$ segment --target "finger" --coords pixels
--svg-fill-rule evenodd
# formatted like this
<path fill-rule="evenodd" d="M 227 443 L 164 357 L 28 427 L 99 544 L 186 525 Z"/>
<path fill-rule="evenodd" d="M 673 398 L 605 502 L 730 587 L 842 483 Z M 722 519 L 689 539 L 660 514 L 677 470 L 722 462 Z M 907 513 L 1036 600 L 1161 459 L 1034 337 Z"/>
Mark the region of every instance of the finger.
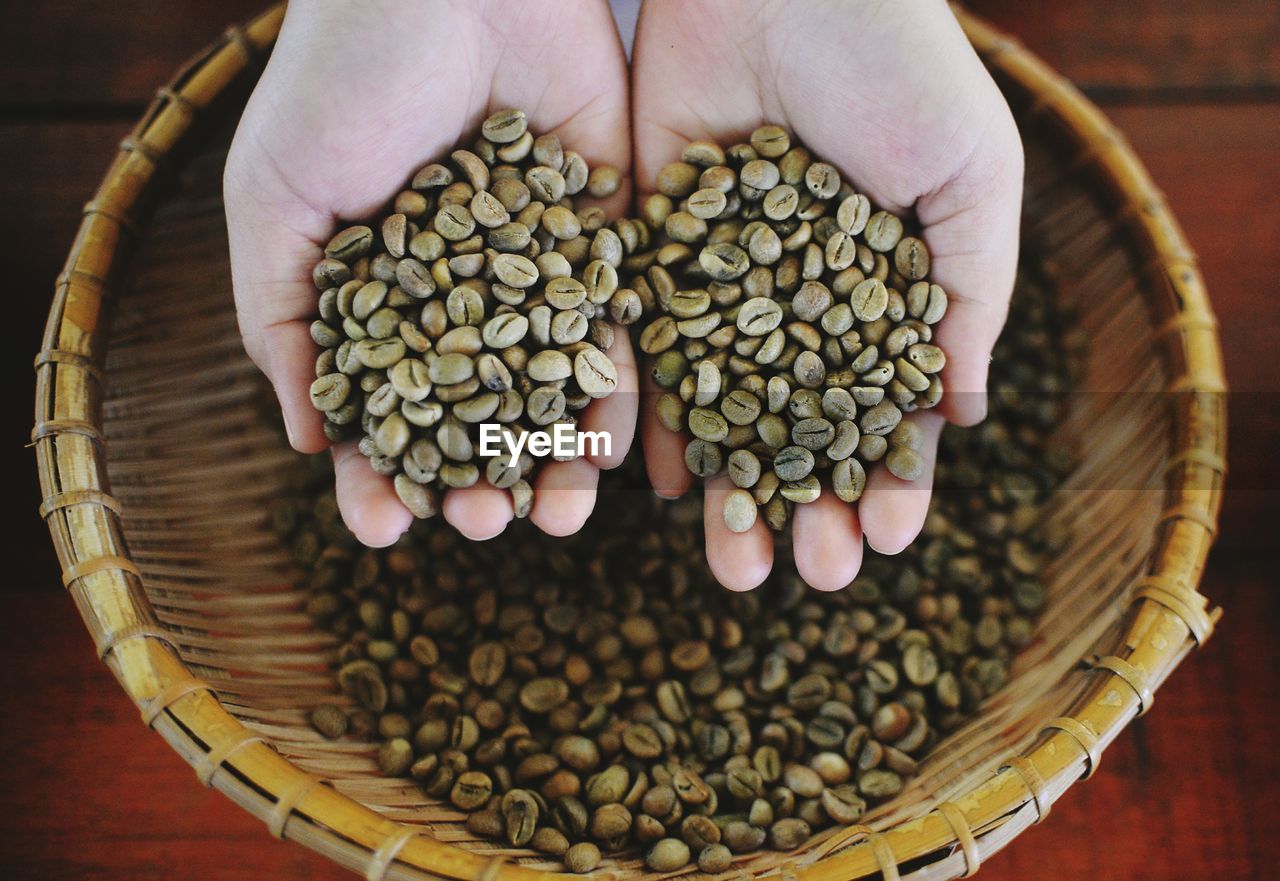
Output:
<path fill-rule="evenodd" d="M 924 524 L 930 501 L 938 441 L 944 422 L 943 415 L 932 410 L 911 416 L 921 430 L 924 440 L 919 451 L 924 463 L 923 473 L 915 481 L 905 481 L 893 476 L 881 462 L 870 469 L 866 488 L 858 506 L 858 514 L 868 544 L 876 551 L 886 554 L 898 554 L 916 538 Z"/>
<path fill-rule="evenodd" d="M 692 486 L 693 476 L 684 463 L 684 451 L 688 439 L 683 434 L 670 431 L 658 421 L 656 410 L 657 403 L 663 392 L 646 373 L 641 381 L 644 388 L 641 403 L 642 412 L 641 437 L 647 473 L 655 493 L 661 497 L 671 499 L 681 497 Z"/>
<path fill-rule="evenodd" d="M 309 388 L 316 378 L 315 362 L 320 350 L 311 338 L 308 321 L 289 321 L 243 336 L 246 349 L 270 381 L 279 402 L 290 446 L 302 453 L 318 453 L 331 445 L 324 431 L 324 416 L 312 405 Z"/>
<path fill-rule="evenodd" d="M 599 469 L 584 457 L 567 462 L 551 462 L 541 471 L 535 483 L 534 505 L 529 518 L 543 531 L 554 536 L 564 536 L 573 534 L 580 530 L 594 508 L 599 475 Z"/>
<path fill-rule="evenodd" d="M 310 318 L 316 310 L 317 292 L 310 280 L 312 267 L 321 255 L 320 242 L 332 220 L 291 198 L 272 196 L 273 185 L 261 180 L 259 172 L 245 169 L 234 150 L 224 177 L 224 186 L 233 287 L 238 321 L 246 351 L 271 382 L 280 404 L 291 446 L 303 452 L 318 452 L 330 445 L 323 432 L 323 417 L 311 404 L 309 391 L 319 350 L 309 333 Z"/>
<path fill-rule="evenodd" d="M 482 480 L 469 487 L 451 489 L 444 495 L 443 512 L 445 519 L 467 538 L 478 541 L 490 539 L 500 534 L 514 517 L 512 500 L 509 492 L 497 488 Z"/>
<path fill-rule="evenodd" d="M 394 543 L 410 526 L 413 516 L 400 501 L 394 490 L 391 480 L 374 472 L 368 461 L 358 450 L 355 442 L 345 442 L 333 448 L 336 490 L 339 509 L 344 521 L 362 544 L 371 547 L 385 547 Z"/>
<path fill-rule="evenodd" d="M 757 42 L 724 41 L 722 35 L 736 32 L 733 20 L 741 15 L 754 19 L 753 11 L 739 9 L 743 4 L 694 4 L 671 0 L 645 0 L 640 9 L 633 53 L 635 176 L 639 195 L 653 193 L 658 172 L 667 163 L 679 161 L 684 147 L 690 140 L 709 139 L 725 145 L 744 138 L 766 119 L 782 119 L 778 106 L 765 107 L 766 93 L 772 95 L 772 84 L 764 84 L 752 68 L 752 60 L 760 54 Z"/>
<path fill-rule="evenodd" d="M 793 521 L 794 555 L 797 570 L 807 584 L 821 591 L 833 591 L 845 588 L 856 576 L 863 561 L 863 538 L 857 510 L 853 505 L 841 501 L 830 488 L 824 488 L 816 502 L 795 506 Z"/>
<path fill-rule="evenodd" d="M 568 16 L 561 0 L 532 0 L 524 3 L 499 5 L 503 32 L 515 34 L 546 32 L 548 20 L 566 23 L 566 34 L 560 39 L 539 40 L 511 39 L 504 48 L 505 59 L 496 66 L 489 108 L 520 107 L 527 111 L 531 128 L 540 133 L 556 133 L 565 148 L 579 152 L 593 169 L 604 164 L 616 167 L 623 177 L 614 194 L 594 201 L 585 189 L 575 203 L 600 205 L 610 217 L 621 216 L 630 204 L 631 140 L 627 60 L 607 2 L 577 3 Z M 573 44 L 573 64 L 564 64 L 565 44 Z"/>
<path fill-rule="evenodd" d="M 930 278 L 945 289 L 950 300 L 946 316 L 936 328 L 935 342 L 947 353 L 947 363 L 942 373 L 945 394 L 938 410 L 960 425 L 971 425 L 983 420 L 986 410 L 986 384 L 991 352 L 1005 320 L 1016 271 L 1023 177 L 1023 159 L 1020 139 L 1003 103 L 981 142 L 981 153 L 967 162 L 957 177 L 919 201 L 917 209 L 931 257 Z"/>
<path fill-rule="evenodd" d="M 588 459 L 598 467 L 606 470 L 618 467 L 626 457 L 635 436 L 638 402 L 638 380 L 635 358 L 628 334 L 624 328 L 619 328 L 607 353 L 617 371 L 617 384 L 609 397 L 594 402 L 586 409 L 579 428 L 585 432 L 604 432 L 609 440 L 607 454 L 603 445 L 594 452 L 588 443 Z"/>
<path fill-rule="evenodd" d="M 750 529 L 743 533 L 732 532 L 724 522 L 723 508 L 726 496 L 735 488 L 722 474 L 707 481 L 704 500 L 705 541 L 708 564 L 721 585 L 733 591 L 745 591 L 753 589 L 763 582 L 772 569 L 774 554 L 773 538 L 763 519 L 759 517 Z"/>

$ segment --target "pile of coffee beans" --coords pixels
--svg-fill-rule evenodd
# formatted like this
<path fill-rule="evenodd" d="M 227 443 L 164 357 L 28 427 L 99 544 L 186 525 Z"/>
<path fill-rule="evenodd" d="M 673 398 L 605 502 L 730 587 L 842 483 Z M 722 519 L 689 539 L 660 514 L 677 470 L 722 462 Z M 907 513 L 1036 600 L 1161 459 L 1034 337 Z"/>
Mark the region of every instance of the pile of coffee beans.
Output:
<path fill-rule="evenodd" d="M 948 308 L 946 291 L 928 281 L 930 255 L 923 241 L 907 233 L 903 219 L 875 207 L 829 164 L 816 158 L 778 125 L 764 125 L 752 133 L 749 142 L 724 148 L 707 140 L 688 143 L 680 160 L 662 168 L 642 213 L 652 230 L 653 247 L 624 265 L 635 272 L 628 285 L 642 301 L 658 305 L 639 337 L 640 348 L 652 358 L 652 378 L 666 391 L 657 405 L 658 418 L 669 430 L 691 434 L 683 457 L 691 473 L 706 478 L 725 470 L 737 488 L 725 501 L 725 521 L 739 533 L 755 524 L 758 506 L 771 529 L 783 529 L 794 505 L 816 501 L 824 479 L 841 501 L 855 503 L 865 488 L 867 468 L 881 460 L 896 477 L 913 481 L 923 473 L 920 433 L 902 415 L 940 403 L 945 354 L 933 341 L 934 327 Z"/>
<path fill-rule="evenodd" d="M 314 708 L 311 723 L 326 739 L 347 736 L 378 741 L 377 765 L 384 774 L 420 781 L 424 795 L 465 812 L 471 833 L 555 855 L 572 871 L 589 872 L 608 854 L 639 850 L 655 872 L 695 863 L 706 872 L 724 872 L 736 856 L 765 848 L 794 850 L 823 828 L 857 822 L 867 810 L 899 794 L 925 755 L 1006 681 L 1011 659 L 1032 638 L 1033 618 L 1046 600 L 1039 569 L 1049 549 L 1036 528 L 1042 504 L 1060 479 L 1066 460 L 1047 443 L 1059 415 L 1068 369 L 1045 293 L 1024 278 L 992 366 L 990 418 L 976 429 L 946 429 L 939 456 L 937 491 L 922 537 L 898 557 L 870 554 L 856 580 L 841 592 L 821 593 L 805 586 L 783 548 L 772 576 L 755 592 L 731 593 L 718 586 L 705 561 L 700 499 L 656 499 L 635 462 L 604 477 L 597 512 L 577 536 L 554 539 L 521 522 L 490 543 L 471 543 L 443 522 L 418 523 L 391 549 L 364 549 L 341 524 L 326 460 L 309 460 L 293 497 L 281 500 L 274 516 L 307 580 L 310 618 L 338 639 L 334 666 L 343 701 Z"/>
<path fill-rule="evenodd" d="M 609 226 L 600 207 L 575 208 L 574 196 L 608 197 L 619 189 L 620 174 L 609 166 L 593 169 L 554 135 L 533 136 L 520 110 L 501 110 L 484 121 L 480 138 L 468 149 L 455 149 L 447 164 L 432 163 L 419 170 L 377 229 L 361 224 L 340 230 L 327 245 L 312 274 L 321 297 L 311 336 L 321 348 L 311 392 L 312 403 L 327 416 L 325 431 L 333 441 L 356 437 L 376 472 L 393 477 L 398 497 L 420 519 L 439 510 L 438 487 L 467 487 L 482 479 L 513 494 L 517 516 L 525 516 L 532 507 L 534 459 L 527 454 L 480 455 L 478 424 L 499 423 L 505 436 L 576 422 L 578 412 L 615 389 L 618 372 L 606 353 L 615 335 L 608 313 L 625 325 L 640 316 L 634 292 L 619 290 L 618 268 L 629 253 L 647 245 L 647 226 L 626 219 Z"/>

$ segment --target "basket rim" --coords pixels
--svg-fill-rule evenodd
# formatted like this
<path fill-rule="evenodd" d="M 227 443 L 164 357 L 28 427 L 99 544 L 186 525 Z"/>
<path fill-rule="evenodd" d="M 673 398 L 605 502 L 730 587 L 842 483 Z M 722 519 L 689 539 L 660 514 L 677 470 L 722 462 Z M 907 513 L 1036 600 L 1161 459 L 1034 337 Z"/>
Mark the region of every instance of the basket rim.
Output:
<path fill-rule="evenodd" d="M 262 819 L 275 837 L 292 838 L 373 879 L 384 879 L 394 865 L 437 878 L 523 881 L 572 876 L 546 872 L 437 841 L 426 829 L 385 818 L 292 764 L 225 709 L 214 692 L 187 667 L 145 598 L 140 571 L 128 553 L 118 504 L 108 487 L 101 409 L 106 336 L 100 319 L 136 227 L 134 220 L 170 154 L 205 110 L 270 50 L 284 17 L 281 3 L 224 36 L 181 68 L 125 140 L 85 213 L 56 287 L 41 349 L 35 360 L 37 379 L 35 425 L 32 433 L 43 496 L 39 514 L 47 521 L 66 585 L 102 657 L 153 728 L 196 768 L 198 777 Z M 1216 529 L 1225 471 L 1225 381 L 1216 324 L 1197 262 L 1165 200 L 1119 131 L 1075 87 L 1017 42 L 958 7 L 955 16 L 985 63 L 1035 96 L 1031 113 L 1051 113 L 1088 147 L 1088 157 L 1129 206 L 1127 219 L 1154 256 L 1149 272 L 1169 287 L 1175 312 L 1157 332 L 1186 370 L 1165 385 L 1176 403 L 1171 423 L 1175 439 L 1155 553 L 1134 594 L 1115 653 L 1090 660 L 1090 681 L 1068 715 L 1047 721 L 1036 745 L 1024 755 L 1012 755 L 985 781 L 906 823 L 880 831 L 852 825 L 769 874 L 809 881 L 842 881 L 880 872 L 885 879 L 898 879 L 900 864 L 926 857 L 966 876 L 1031 822 L 1038 822 L 1076 779 L 1093 775 L 1104 747 L 1134 718 L 1150 708 L 1154 691 L 1191 649 L 1208 639 L 1220 614 L 1197 589 Z"/>

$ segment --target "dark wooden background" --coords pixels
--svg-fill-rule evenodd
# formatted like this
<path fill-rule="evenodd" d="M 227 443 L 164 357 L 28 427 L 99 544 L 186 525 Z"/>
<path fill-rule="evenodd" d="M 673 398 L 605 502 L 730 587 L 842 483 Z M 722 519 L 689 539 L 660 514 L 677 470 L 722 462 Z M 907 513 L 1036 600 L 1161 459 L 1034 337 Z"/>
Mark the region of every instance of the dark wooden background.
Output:
<path fill-rule="evenodd" d="M 1279 419 L 1280 367 L 1280 5 L 1274 0 L 1059 0 L 975 0 L 970 5 L 1013 33 L 1086 90 L 1123 129 L 1168 196 L 1199 256 L 1219 318 L 1231 386 L 1231 472 L 1221 535 L 1203 590 L 1227 609 L 1220 631 L 1160 691 L 1154 712 L 1132 725 L 1106 754 L 1100 774 L 1068 792 L 1047 823 L 1029 831 L 982 868 L 984 878 L 1205 879 L 1280 877 L 1271 848 L 1280 822 L 1280 747 L 1277 743 L 1280 604 L 1275 533 L 1280 522 Z M 34 513 L 39 500 L 32 452 L 24 450 L 31 424 L 34 357 L 55 277 L 78 224 L 80 207 L 91 195 L 118 143 L 159 85 L 228 23 L 258 11 L 256 1 L 61 0 L 11 9 L 0 34 L 0 227 L 7 320 L 0 353 L 17 419 L 5 429 L 5 600 L 0 610 L 0 877 L 15 879 L 246 879 L 268 877 L 350 878 L 297 845 L 273 841 L 262 826 L 220 796 L 200 788 L 188 767 L 140 723 L 135 710 L 97 659 L 60 582 L 46 532 Z"/>

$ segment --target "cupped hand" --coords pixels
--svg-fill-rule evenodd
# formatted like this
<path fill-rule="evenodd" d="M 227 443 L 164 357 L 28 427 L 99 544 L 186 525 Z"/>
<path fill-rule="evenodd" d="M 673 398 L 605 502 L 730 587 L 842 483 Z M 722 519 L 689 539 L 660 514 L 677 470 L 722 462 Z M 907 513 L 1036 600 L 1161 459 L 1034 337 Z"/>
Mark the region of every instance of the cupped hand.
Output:
<path fill-rule="evenodd" d="M 554 133 L 593 164 L 611 164 L 626 173 L 630 163 L 628 87 L 625 55 L 605 0 L 472 0 L 367 0 L 339 3 L 293 0 L 268 65 L 247 106 L 228 157 L 224 186 L 237 314 L 247 351 L 275 386 L 292 446 L 313 453 L 328 447 L 321 417 L 308 400 L 317 348 L 307 331 L 318 306 L 310 271 L 340 220 L 375 216 L 421 166 L 448 153 L 494 109 L 523 108 L 535 133 Z M 612 456 L 550 464 L 540 471 L 532 520 L 552 534 L 576 532 L 593 507 L 598 470 L 621 462 L 634 431 L 635 370 L 625 333 L 609 353 L 619 370 L 618 394 L 589 408 L 583 428 L 613 434 Z M 333 448 L 339 505 L 346 523 L 364 544 L 390 545 L 407 529 L 412 519 L 387 478 L 376 475 L 352 442 Z M 500 533 L 513 516 L 509 493 L 479 484 L 447 493 L 443 515 L 468 537 L 487 538 Z M 626 184 L 602 206 L 614 217 L 625 209 L 630 187 Z"/>
<path fill-rule="evenodd" d="M 794 554 L 801 577 L 819 589 L 839 589 L 853 579 L 862 563 L 863 539 L 878 552 L 897 553 L 910 543 L 922 527 L 929 503 L 937 441 L 945 418 L 966 426 L 983 419 L 988 361 L 1006 314 L 1015 269 L 1023 167 L 1020 140 L 1008 107 L 942 0 L 808 0 L 794 4 L 759 0 L 646 0 L 639 21 L 633 58 L 635 175 L 643 194 L 664 164 L 677 160 L 684 144 L 694 139 L 741 140 L 763 122 L 783 124 L 817 156 L 830 163 L 880 207 L 896 213 L 914 211 L 933 259 L 931 277 L 949 293 L 950 308 L 935 337 L 949 358 L 942 376 L 947 395 L 937 410 L 914 414 L 925 436 L 923 476 L 907 483 L 880 467 L 872 469 L 857 511 L 836 499 L 828 488 L 816 503 L 796 506 L 793 524 Z M 773 564 L 773 538 L 761 519 L 747 533 L 733 534 L 723 525 L 720 506 L 725 488 L 714 481 L 707 487 L 706 549 L 714 573 L 727 588 L 748 589 L 762 582 Z M 657 423 L 650 396 L 641 418 L 646 460 L 653 484 L 663 495 L 679 495 L 692 483 L 682 458 L 683 440 Z"/>

